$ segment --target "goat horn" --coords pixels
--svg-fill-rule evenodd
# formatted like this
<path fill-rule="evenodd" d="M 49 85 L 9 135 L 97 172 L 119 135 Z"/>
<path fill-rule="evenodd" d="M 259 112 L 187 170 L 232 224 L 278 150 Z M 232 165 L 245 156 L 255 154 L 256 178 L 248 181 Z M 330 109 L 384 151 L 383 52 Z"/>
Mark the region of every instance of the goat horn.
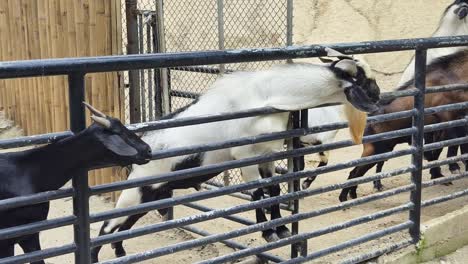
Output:
<path fill-rule="evenodd" d="M 353 57 L 342 53 L 331 48 L 327 47 L 325 47 L 325 51 L 327 52 L 327 56 L 330 57 L 340 57 L 353 59 Z"/>
<path fill-rule="evenodd" d="M 111 127 L 111 123 L 108 119 L 101 117 L 93 115 L 91 117 L 92 121 L 93 120 L 97 123 L 107 128 L 110 128 Z"/>
<path fill-rule="evenodd" d="M 86 102 L 83 102 L 84 105 L 95 115 L 99 117 L 105 118 L 106 116 L 106 115 L 95 108 Z"/>

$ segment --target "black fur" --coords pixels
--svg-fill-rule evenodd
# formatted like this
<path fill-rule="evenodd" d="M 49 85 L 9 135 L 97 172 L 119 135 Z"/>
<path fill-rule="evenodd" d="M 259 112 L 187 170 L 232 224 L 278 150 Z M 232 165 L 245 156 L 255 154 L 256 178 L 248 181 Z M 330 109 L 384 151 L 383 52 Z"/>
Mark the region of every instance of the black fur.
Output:
<path fill-rule="evenodd" d="M 127 165 L 132 162 L 145 163 L 150 157 L 150 147 L 142 141 L 134 134 L 128 130 L 119 122 L 113 120 L 112 127 L 108 129 L 95 124 L 78 134 L 40 148 L 19 152 L 0 154 L 0 199 L 5 199 L 47 191 L 56 190 L 61 187 L 75 175 L 86 171 L 92 168 L 110 164 L 117 165 Z M 15 227 L 47 219 L 49 208 L 49 202 L 6 210 L 0 210 L 0 229 Z M 22 236 L 15 238 L 0 240 L 0 258 L 12 256 L 14 245 L 19 244 L 26 253 L 40 250 L 39 233 Z M 107 137 L 120 136 L 120 142 L 125 142 L 139 152 L 134 157 L 121 157 L 107 148 L 101 141 Z M 33 263 L 40 264 L 45 262 L 41 260 Z M 113 131 L 121 130 L 118 135 Z M 121 127 L 113 127 L 118 125 Z"/>

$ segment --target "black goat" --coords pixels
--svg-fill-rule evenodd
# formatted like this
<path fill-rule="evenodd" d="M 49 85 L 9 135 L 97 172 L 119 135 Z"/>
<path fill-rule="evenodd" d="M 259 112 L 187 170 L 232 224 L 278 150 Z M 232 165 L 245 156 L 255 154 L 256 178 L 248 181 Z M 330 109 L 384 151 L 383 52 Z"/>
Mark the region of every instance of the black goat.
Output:
<path fill-rule="evenodd" d="M 125 166 L 133 163 L 142 164 L 149 162 L 151 155 L 151 148 L 132 132 L 127 129 L 118 119 L 108 117 L 91 106 L 84 103 L 93 114 L 91 117 L 95 122 L 85 130 L 73 136 L 45 146 L 25 151 L 0 154 L 0 200 L 58 189 L 71 179 L 77 173 L 81 173 L 93 168 L 110 165 L 116 165 Z M 0 210 L 0 229 L 28 224 L 46 219 L 49 211 L 49 202 L 5 210 Z M 39 233 L 13 238 L 0 241 L 0 259 L 14 255 L 14 245 L 19 244 L 26 253 L 40 250 Z M 37 261 L 36 264 L 44 263 L 44 261 Z"/>

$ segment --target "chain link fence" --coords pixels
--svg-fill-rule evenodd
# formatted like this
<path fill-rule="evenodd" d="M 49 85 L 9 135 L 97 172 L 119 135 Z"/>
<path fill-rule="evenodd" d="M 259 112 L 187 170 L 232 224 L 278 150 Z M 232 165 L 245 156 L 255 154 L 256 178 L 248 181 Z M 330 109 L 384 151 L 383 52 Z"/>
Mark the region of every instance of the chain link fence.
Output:
<path fill-rule="evenodd" d="M 242 48 L 279 47 L 291 44 L 292 28 L 292 0 L 135 0 L 134 6 L 129 8 L 135 8 L 136 32 L 133 36 L 138 44 L 133 53 L 172 52 L 233 49 Z M 131 82 L 131 73 L 124 73 L 126 88 L 126 113 L 127 121 L 135 122 L 156 120 L 159 116 L 154 108 L 163 102 L 156 100 L 154 96 L 166 94 L 166 103 L 161 110 L 161 114 L 167 114 L 187 105 L 209 88 L 220 75 L 235 71 L 262 69 L 285 61 L 270 61 L 266 62 L 243 63 L 212 66 L 182 67 L 160 70 L 141 70 L 135 73 L 137 81 Z M 241 183 L 242 179 L 240 170 L 236 169 L 224 173 L 212 180 L 211 184 L 218 186 Z M 132 37 L 127 32 L 128 5 L 123 2 L 122 7 L 123 32 L 124 48 L 130 43 Z M 282 161 L 275 165 L 287 169 L 287 161 Z M 132 118 L 132 113 L 135 109 L 138 113 L 139 119 Z M 283 184 L 282 189 L 283 193 L 288 192 L 288 184 Z M 139 91 L 131 93 L 131 89 Z"/>

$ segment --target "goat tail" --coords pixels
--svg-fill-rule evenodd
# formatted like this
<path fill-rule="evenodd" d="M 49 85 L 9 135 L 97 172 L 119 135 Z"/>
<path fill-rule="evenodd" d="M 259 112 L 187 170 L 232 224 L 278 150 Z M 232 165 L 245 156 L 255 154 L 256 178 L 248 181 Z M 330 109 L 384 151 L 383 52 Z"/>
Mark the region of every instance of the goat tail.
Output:
<path fill-rule="evenodd" d="M 360 111 L 354 107 L 349 103 L 344 104 L 344 111 L 346 118 L 348 121 L 350 134 L 352 139 L 354 143 L 358 144 L 362 143 L 362 140 L 366 126 L 367 118 L 367 114 L 364 112 Z"/>

